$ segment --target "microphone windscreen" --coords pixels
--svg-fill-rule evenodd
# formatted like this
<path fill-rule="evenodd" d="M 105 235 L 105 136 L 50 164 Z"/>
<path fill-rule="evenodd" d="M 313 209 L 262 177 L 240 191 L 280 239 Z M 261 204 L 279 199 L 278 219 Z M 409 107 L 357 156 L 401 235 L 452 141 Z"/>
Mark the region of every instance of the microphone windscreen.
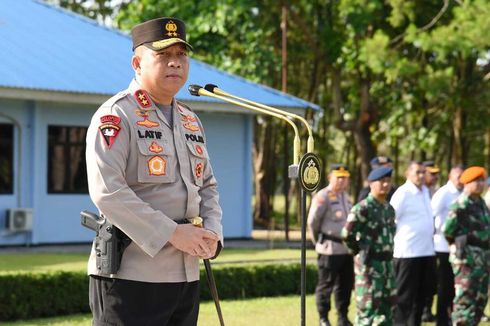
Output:
<path fill-rule="evenodd" d="M 194 96 L 200 96 L 199 94 L 199 90 L 203 88 L 202 87 L 198 85 L 190 85 L 188 88 L 190 94 Z"/>
<path fill-rule="evenodd" d="M 214 93 L 214 89 L 216 88 L 220 88 L 216 85 L 212 84 L 206 84 L 204 88 L 208 91 L 212 93 Z"/>

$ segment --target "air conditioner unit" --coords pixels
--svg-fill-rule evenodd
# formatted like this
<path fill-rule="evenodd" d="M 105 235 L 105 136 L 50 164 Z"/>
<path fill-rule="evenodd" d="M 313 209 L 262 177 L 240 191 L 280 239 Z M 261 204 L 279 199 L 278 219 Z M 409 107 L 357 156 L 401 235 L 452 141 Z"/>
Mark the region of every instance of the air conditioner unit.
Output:
<path fill-rule="evenodd" d="M 32 209 L 26 208 L 19 208 L 15 209 L 7 209 L 6 230 L 13 232 L 20 232 L 31 231 L 32 229 L 33 213 Z"/>

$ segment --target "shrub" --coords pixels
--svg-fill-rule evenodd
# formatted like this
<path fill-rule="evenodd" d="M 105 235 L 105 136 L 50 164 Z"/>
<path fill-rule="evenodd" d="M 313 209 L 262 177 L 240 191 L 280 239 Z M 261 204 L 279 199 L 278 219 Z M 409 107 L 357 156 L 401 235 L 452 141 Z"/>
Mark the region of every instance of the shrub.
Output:
<path fill-rule="evenodd" d="M 88 296 L 88 278 L 84 273 L 76 272 L 55 272 L 53 273 L 29 273 L 0 275 L 0 321 L 55 316 L 87 312 L 89 311 Z M 214 267 L 213 271 L 217 286 L 220 299 L 233 299 L 276 296 L 292 294 L 300 294 L 300 264 L 269 264 L 267 265 L 255 265 L 219 267 Z M 312 294 L 317 280 L 316 269 L 313 265 L 307 265 L 307 292 Z M 210 300 L 211 296 L 207 284 L 205 270 L 201 269 L 201 300 Z"/>

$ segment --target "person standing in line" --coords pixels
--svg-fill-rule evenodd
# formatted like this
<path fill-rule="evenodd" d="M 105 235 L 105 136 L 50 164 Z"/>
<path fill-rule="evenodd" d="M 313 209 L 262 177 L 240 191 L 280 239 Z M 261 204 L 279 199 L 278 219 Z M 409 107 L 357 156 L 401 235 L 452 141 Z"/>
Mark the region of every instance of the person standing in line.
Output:
<path fill-rule="evenodd" d="M 393 166 L 391 158 L 384 156 L 376 156 L 370 161 L 370 165 L 371 169 L 372 170 L 376 169 L 380 167 L 386 167 L 393 168 Z M 360 191 L 357 198 L 357 202 L 359 202 L 367 197 L 370 192 L 370 186 L 368 185 L 364 187 L 360 190 Z M 387 198 L 388 202 L 391 198 L 396 189 L 396 185 L 392 183 L 391 187 L 388 194 Z"/>
<path fill-rule="evenodd" d="M 442 231 L 442 227 L 446 221 L 449 211 L 450 205 L 460 196 L 462 189 L 462 185 L 459 180 L 464 169 L 460 166 L 455 166 L 450 170 L 448 183 L 437 190 L 431 200 L 432 211 L 435 217 L 435 228 L 434 243 L 437 260 L 437 303 L 436 326 L 447 326 L 452 324 L 451 321 L 452 301 L 454 297 L 454 275 L 449 260 L 449 246 Z"/>
<path fill-rule="evenodd" d="M 437 263 L 435 255 L 434 258 L 430 266 L 430 268 L 426 269 L 426 276 L 429 280 L 433 280 L 430 282 L 431 288 L 430 287 L 431 293 L 427 298 L 424 308 L 422 316 L 422 322 L 433 322 L 437 319 L 432 312 L 433 299 L 435 294 L 437 293 Z M 436 190 L 439 178 L 440 168 L 432 161 L 425 161 L 422 163 L 426 169 L 424 181 L 426 186 L 429 190 L 430 197 L 432 198 Z"/>
<path fill-rule="evenodd" d="M 187 42 L 184 22 L 175 18 L 158 18 L 135 25 L 131 31 L 134 55 L 131 60 L 134 77 L 127 89 L 120 92 L 104 103 L 95 113 L 88 128 L 86 153 L 88 181 L 90 197 L 101 214 L 131 240 L 122 257 L 119 270 L 113 274 L 107 274 L 97 263 L 97 249 L 94 242 L 88 264 L 90 305 L 94 326 L 121 325 L 196 326 L 199 310 L 199 259 L 213 258 L 219 254 L 223 241 L 221 220 L 222 212 L 219 203 L 217 185 L 210 163 L 203 127 L 197 115 L 187 106 L 175 100 L 176 93 L 186 84 L 189 70 L 188 50 L 192 48 Z M 189 224 L 189 219 L 199 216 L 203 219 L 203 229 Z"/>
<path fill-rule="evenodd" d="M 429 190 L 430 195 L 431 199 L 437 189 L 440 173 L 440 168 L 433 162 L 435 161 L 424 161 L 423 164 L 424 165 L 426 169 L 425 178 L 425 184 Z"/>
<path fill-rule="evenodd" d="M 423 308 L 431 285 L 429 283 L 435 281 L 427 279 L 425 271 L 432 263 L 435 254 L 433 242 L 434 226 L 433 217 L 428 189 L 424 184 L 425 168 L 421 162 L 411 161 L 408 166 L 406 173 L 407 181 L 397 189 L 391 199 L 390 203 L 396 211 L 396 232 L 394 240 L 394 258 L 397 288 L 397 303 L 395 315 L 395 325 L 407 325 L 411 326 L 420 325 Z"/>
<path fill-rule="evenodd" d="M 443 232 L 450 246 L 450 260 L 455 277 L 455 294 L 453 305 L 452 321 L 453 325 L 476 326 L 482 317 L 488 298 L 488 289 L 490 262 L 490 213 L 481 196 L 485 187 L 486 170 L 482 167 L 474 166 L 465 170 L 460 177 L 460 181 L 464 186 L 463 192 L 451 206 L 447 219 L 443 227 Z"/>
<path fill-rule="evenodd" d="M 391 180 L 392 168 L 386 167 L 380 167 L 369 172 L 368 179 L 371 190 L 367 198 L 355 205 L 348 216 L 346 224 L 342 230 L 342 238 L 351 251 L 355 256 L 355 288 L 357 312 L 355 325 L 360 326 L 369 326 L 373 325 L 384 326 L 393 326 L 393 315 L 396 299 L 396 289 L 393 256 L 394 237 L 396 229 L 395 220 L 395 211 L 386 199 L 391 187 Z"/>
<path fill-rule="evenodd" d="M 341 164 L 333 164 L 328 177 L 329 185 L 318 192 L 312 199 L 307 222 L 311 238 L 318 256 L 318 281 L 315 292 L 317 308 L 320 320 L 320 326 L 330 326 L 328 315 L 330 308 L 330 300 L 332 292 L 334 292 L 338 318 L 338 326 L 352 326 L 348 318 L 348 310 L 354 281 L 353 258 L 340 238 L 340 233 L 347 220 L 347 216 L 352 206 L 346 191 L 350 174 L 345 165 Z"/>

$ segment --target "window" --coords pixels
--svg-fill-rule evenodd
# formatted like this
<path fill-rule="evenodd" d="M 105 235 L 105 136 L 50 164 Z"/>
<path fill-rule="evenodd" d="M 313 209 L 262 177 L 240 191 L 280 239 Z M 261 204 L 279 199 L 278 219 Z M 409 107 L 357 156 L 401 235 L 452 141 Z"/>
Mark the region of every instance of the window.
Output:
<path fill-rule="evenodd" d="M 14 129 L 12 124 L 8 124 L 0 123 L 0 194 L 13 194 L 13 152 L 14 134 L 13 136 Z"/>
<path fill-rule="evenodd" d="M 87 127 L 49 126 L 48 127 L 48 193 L 88 193 L 85 154 L 85 139 L 87 131 Z"/>

